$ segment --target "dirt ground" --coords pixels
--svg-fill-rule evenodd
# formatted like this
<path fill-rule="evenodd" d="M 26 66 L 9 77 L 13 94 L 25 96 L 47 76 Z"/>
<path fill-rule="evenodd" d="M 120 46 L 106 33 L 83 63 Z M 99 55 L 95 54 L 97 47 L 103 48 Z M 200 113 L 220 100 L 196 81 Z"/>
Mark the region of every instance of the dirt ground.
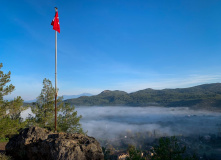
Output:
<path fill-rule="evenodd" d="M 5 151 L 5 147 L 8 142 L 0 142 L 0 153 L 4 153 Z"/>

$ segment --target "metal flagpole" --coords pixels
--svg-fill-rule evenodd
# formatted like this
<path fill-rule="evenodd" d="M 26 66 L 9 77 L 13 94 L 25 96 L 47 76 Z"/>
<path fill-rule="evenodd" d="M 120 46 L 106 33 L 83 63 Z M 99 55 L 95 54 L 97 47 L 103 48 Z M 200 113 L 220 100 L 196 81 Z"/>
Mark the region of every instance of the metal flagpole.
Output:
<path fill-rule="evenodd" d="M 57 130 L 57 31 L 55 31 L 55 133 Z M 55 11 L 57 11 L 57 8 L 55 8 Z"/>

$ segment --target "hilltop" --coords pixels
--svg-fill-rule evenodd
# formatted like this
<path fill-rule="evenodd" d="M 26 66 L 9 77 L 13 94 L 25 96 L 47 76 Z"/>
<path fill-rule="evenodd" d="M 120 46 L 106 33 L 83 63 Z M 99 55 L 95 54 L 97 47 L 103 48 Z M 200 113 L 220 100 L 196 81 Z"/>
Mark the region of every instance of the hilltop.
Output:
<path fill-rule="evenodd" d="M 78 106 L 120 106 L 118 105 L 125 106 L 165 106 L 170 107 L 189 106 L 208 108 L 212 107 L 221 108 L 221 83 L 214 83 L 210 84 L 205 84 L 187 88 L 166 89 L 158 90 L 152 89 L 150 88 L 142 90 L 137 91 L 132 93 L 128 93 L 123 91 L 116 90 L 114 91 L 106 90 L 97 95 L 91 96 L 83 96 L 76 98 L 65 100 L 65 102 Z"/>

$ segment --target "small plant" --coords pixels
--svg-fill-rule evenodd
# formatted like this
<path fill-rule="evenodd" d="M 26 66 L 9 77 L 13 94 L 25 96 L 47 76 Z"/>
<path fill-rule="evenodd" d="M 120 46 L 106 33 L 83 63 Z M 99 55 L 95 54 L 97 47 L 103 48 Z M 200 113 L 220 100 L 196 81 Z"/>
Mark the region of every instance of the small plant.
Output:
<path fill-rule="evenodd" d="M 3 160 L 11 160 L 11 157 L 9 156 L 4 155 L 6 154 L 0 153 L 0 159 Z"/>
<path fill-rule="evenodd" d="M 2 138 L 1 137 L 0 142 L 8 142 L 9 140 L 9 138 Z"/>

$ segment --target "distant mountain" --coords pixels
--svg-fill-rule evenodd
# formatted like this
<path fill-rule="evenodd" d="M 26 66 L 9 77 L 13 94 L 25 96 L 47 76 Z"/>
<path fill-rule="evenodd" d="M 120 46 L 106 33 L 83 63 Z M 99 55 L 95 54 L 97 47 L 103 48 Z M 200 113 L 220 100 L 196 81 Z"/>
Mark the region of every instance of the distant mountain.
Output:
<path fill-rule="evenodd" d="M 84 96 L 78 98 L 65 100 L 65 102 L 78 106 L 116 106 L 120 105 L 127 106 L 164 106 L 173 107 L 184 106 L 205 107 L 203 108 L 212 107 L 221 107 L 221 83 L 214 83 L 212 84 L 207 84 L 199 85 L 194 87 L 186 88 L 167 89 L 159 90 L 155 90 L 150 88 L 142 90 L 137 91 L 132 93 L 128 93 L 123 91 L 116 90 L 114 91 L 106 90 L 97 95 L 88 97 Z"/>
<path fill-rule="evenodd" d="M 63 100 L 71 99 L 76 98 L 83 96 L 92 96 L 92 94 L 88 93 L 81 93 L 83 94 L 75 95 L 63 95 Z M 26 104 L 32 103 L 37 101 L 37 99 L 33 99 L 33 100 L 24 101 L 24 103 L 28 103 Z"/>
<path fill-rule="evenodd" d="M 75 95 L 63 95 L 63 100 L 71 99 L 76 98 L 83 96 L 92 96 L 92 94 L 88 93 L 81 93 L 83 94 Z"/>

